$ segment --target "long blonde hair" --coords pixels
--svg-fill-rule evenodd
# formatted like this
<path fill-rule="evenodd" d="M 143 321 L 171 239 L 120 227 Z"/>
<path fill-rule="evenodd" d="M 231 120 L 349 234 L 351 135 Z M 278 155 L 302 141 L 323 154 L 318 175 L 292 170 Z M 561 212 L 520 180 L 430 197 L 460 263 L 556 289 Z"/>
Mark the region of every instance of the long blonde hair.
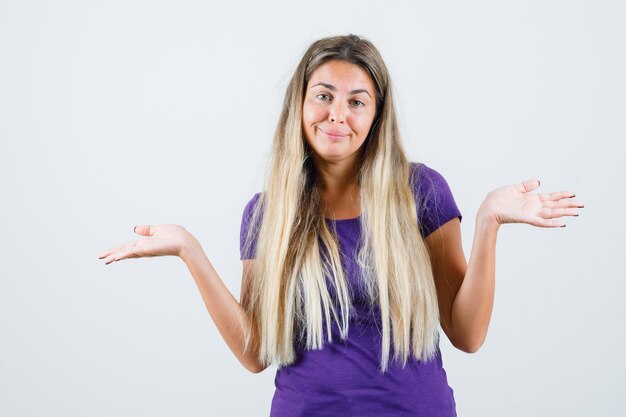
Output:
<path fill-rule="evenodd" d="M 347 336 L 352 306 L 347 280 L 341 265 L 338 241 L 324 220 L 324 206 L 319 191 L 319 183 L 302 127 L 302 109 L 307 83 L 317 67 L 331 60 L 341 60 L 358 65 L 370 75 L 375 85 L 377 109 L 371 129 L 360 151 L 358 182 L 360 195 L 362 243 L 357 259 L 370 301 L 380 307 L 382 323 L 382 350 L 380 369 L 383 373 L 387 370 L 391 341 L 394 347 L 394 360 L 400 358 L 404 367 L 411 353 L 415 359 L 430 360 L 437 352 L 439 312 L 429 255 L 419 230 L 414 193 L 409 182 L 410 166 L 401 142 L 396 118 L 390 76 L 380 54 L 371 42 L 355 35 L 325 38 L 315 41 L 303 55 L 287 88 L 266 174 L 265 187 L 253 211 L 245 243 L 247 249 L 257 237 L 254 267 L 248 289 L 249 301 L 246 308 L 254 326 L 246 328 L 245 347 L 247 351 L 252 337 L 259 342 L 259 361 L 265 365 L 276 364 L 279 368 L 295 361 L 294 341 L 304 342 L 307 349 L 321 349 L 324 343 L 322 325 L 326 325 L 328 341 L 332 342 L 331 319 L 336 321 L 342 340 Z M 331 297 L 327 285 L 327 276 L 335 290 L 336 297 Z"/>

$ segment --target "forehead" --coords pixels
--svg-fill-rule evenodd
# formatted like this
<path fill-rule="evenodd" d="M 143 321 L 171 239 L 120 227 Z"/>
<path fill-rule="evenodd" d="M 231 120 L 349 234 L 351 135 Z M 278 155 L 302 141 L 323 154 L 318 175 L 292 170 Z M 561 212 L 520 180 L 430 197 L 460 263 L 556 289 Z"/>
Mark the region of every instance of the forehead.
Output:
<path fill-rule="evenodd" d="M 354 90 L 355 89 L 364 88 L 373 93 L 374 89 L 374 84 L 372 79 L 368 73 L 361 66 L 344 61 L 336 60 L 331 60 L 319 66 L 312 74 L 308 83 L 308 88 L 320 82 L 331 84 L 340 89 Z"/>

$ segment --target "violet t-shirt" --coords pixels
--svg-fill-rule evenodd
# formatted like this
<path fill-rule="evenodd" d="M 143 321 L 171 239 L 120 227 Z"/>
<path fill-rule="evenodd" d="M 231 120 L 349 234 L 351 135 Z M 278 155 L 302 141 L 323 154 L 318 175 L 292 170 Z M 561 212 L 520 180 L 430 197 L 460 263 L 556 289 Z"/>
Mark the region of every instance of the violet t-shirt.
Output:
<path fill-rule="evenodd" d="M 355 257 L 360 247 L 361 225 L 359 217 L 352 219 L 335 220 L 327 219 L 329 226 L 335 225 L 342 254 L 342 263 L 353 298 L 353 308 L 347 340 L 341 340 L 336 323 L 332 327 L 332 344 L 325 339 L 323 349 L 307 350 L 295 344 L 297 359 L 293 364 L 277 369 L 275 379 L 275 391 L 271 405 L 270 417 L 357 416 L 397 417 L 410 416 L 447 417 L 456 416 L 456 406 L 452 389 L 448 384 L 439 348 L 433 360 L 422 362 L 410 357 L 405 367 L 393 360 L 393 346 L 390 353 L 388 368 L 384 375 L 379 369 L 381 354 L 382 325 L 379 307 L 369 307 L 367 296 L 359 284 L 361 274 Z M 461 220 L 461 215 L 446 181 L 438 172 L 424 164 L 412 163 L 410 180 L 416 200 L 418 222 L 422 236 L 426 237 L 440 226 L 457 217 Z M 255 244 L 254 240 L 248 251 L 243 249 L 252 211 L 260 196 L 258 192 L 246 205 L 242 219 L 240 235 L 240 249 L 241 259 L 254 259 Z"/>

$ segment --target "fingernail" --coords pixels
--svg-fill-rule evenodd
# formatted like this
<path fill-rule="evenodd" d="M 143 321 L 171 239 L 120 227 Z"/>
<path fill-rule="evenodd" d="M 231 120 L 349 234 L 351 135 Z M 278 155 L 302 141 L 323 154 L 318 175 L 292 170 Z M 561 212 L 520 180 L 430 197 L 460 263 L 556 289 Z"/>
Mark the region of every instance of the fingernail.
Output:
<path fill-rule="evenodd" d="M 562 227 L 566 227 L 565 223 L 564 225 L 560 226 Z"/>
<path fill-rule="evenodd" d="M 135 232 L 135 230 L 137 226 L 136 225 L 133 229 L 133 232 Z"/>

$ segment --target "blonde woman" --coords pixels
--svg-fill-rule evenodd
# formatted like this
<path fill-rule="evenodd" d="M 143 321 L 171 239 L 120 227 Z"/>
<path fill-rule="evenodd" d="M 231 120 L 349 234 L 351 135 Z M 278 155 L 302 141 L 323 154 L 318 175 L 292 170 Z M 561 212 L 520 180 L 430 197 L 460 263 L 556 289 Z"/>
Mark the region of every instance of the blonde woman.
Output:
<path fill-rule="evenodd" d="M 230 294 L 195 238 L 185 228 L 175 225 L 137 226 L 134 232 L 147 238 L 102 252 L 106 264 L 128 258 L 171 255 L 181 257 L 193 275 L 210 315 L 233 353 L 246 369 L 257 374 L 273 363 L 277 368 L 271 416 L 456 416 L 453 391 L 448 385 L 439 348 L 439 325 L 454 346 L 465 352 L 476 352 L 485 340 L 493 305 L 496 237 L 500 224 L 522 223 L 549 228 L 566 226 L 559 218 L 574 215 L 584 206 L 570 192 L 530 193 L 540 185 L 537 179 L 502 187 L 487 194 L 476 215 L 476 226 L 469 265 L 462 250 L 460 222 L 462 217 L 443 175 L 426 165 L 408 161 L 400 139 L 388 70 L 376 48 L 366 39 L 353 35 L 320 39 L 307 48 L 288 86 L 274 139 L 264 192 L 255 194 L 244 209 L 241 228 L 242 290 L 239 302 Z"/>

